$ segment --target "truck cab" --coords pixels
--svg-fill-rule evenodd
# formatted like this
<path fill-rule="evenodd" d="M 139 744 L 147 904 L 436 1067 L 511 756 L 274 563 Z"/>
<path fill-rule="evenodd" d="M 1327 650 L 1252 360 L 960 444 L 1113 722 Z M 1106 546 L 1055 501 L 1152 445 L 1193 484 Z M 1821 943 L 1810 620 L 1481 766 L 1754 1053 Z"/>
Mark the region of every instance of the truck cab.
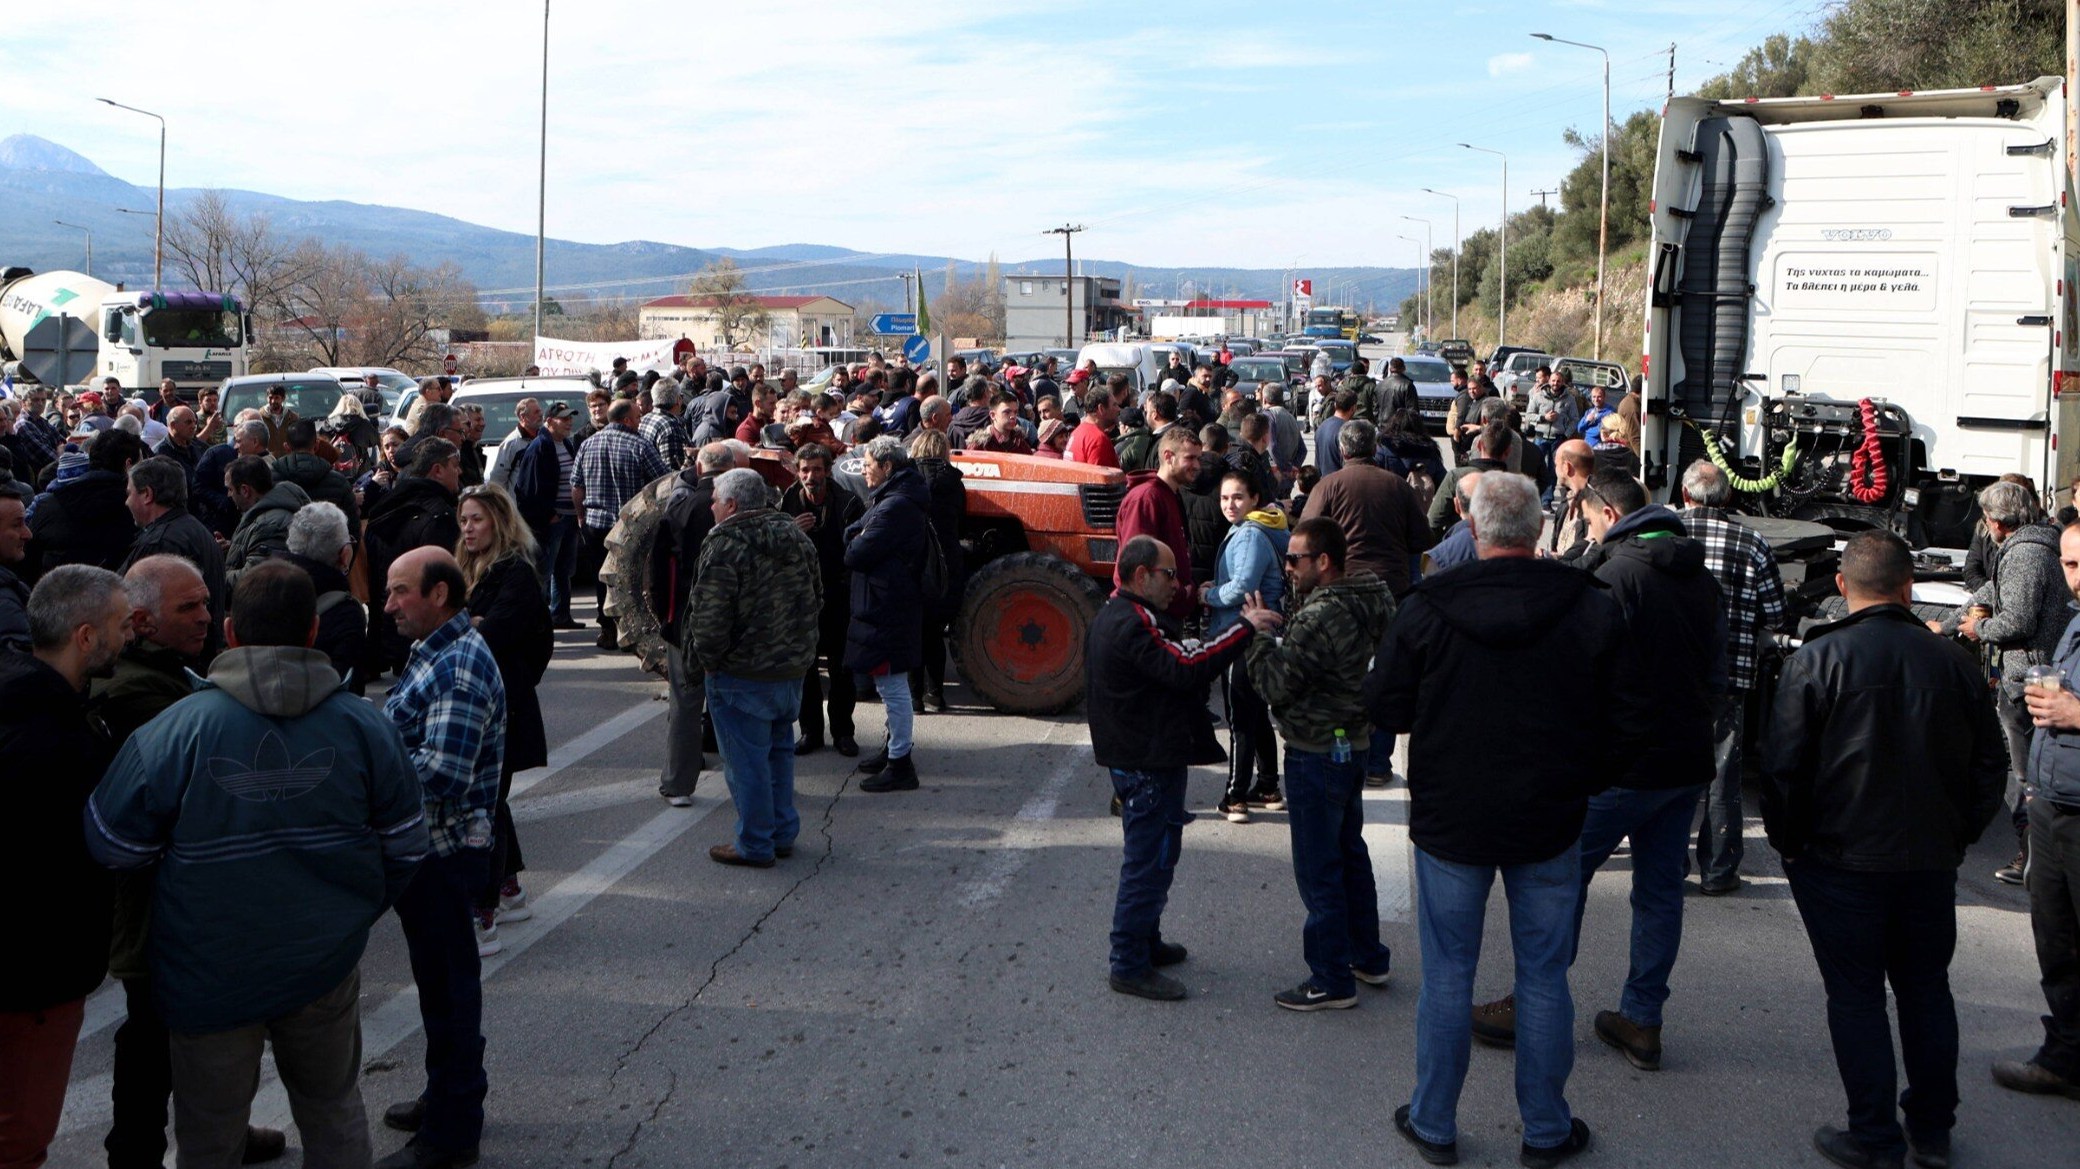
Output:
<path fill-rule="evenodd" d="M 190 291 L 117 293 L 100 304 L 101 377 L 116 377 L 124 387 L 140 390 L 155 386 L 168 377 L 189 394 L 245 374 L 246 321 L 237 301 L 227 295 Z"/>

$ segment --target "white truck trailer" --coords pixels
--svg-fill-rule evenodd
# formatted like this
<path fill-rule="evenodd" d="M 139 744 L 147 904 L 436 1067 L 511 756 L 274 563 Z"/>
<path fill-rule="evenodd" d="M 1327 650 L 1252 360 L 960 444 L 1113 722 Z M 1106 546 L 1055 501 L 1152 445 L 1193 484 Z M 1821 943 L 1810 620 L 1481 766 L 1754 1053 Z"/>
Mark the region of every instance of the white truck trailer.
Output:
<path fill-rule="evenodd" d="M 2059 77 L 1970 90 L 1755 100 L 1673 99 L 1664 115 L 1653 193 L 1642 434 L 1646 480 L 1661 498 L 1676 492 L 1682 469 L 1697 458 L 1717 458 L 1734 472 L 1744 511 L 1821 523 L 1840 531 L 1884 526 L 1905 535 L 1916 548 L 1963 549 L 1977 517 L 1975 491 L 2005 473 L 2025 472 L 2046 492 L 2070 483 L 2080 452 L 2080 333 L 2074 285 L 2080 278 L 2080 224 L 2066 157 L 2066 97 Z M 1955 557 L 1924 556 L 1930 567 Z"/>
<path fill-rule="evenodd" d="M 171 376 L 179 388 L 192 392 L 247 373 L 248 320 L 236 299 L 221 293 L 178 290 L 128 291 L 74 271 L 35 273 L 24 267 L 0 268 L 0 359 L 14 379 L 54 386 L 75 385 L 115 377 L 127 391 L 143 392 Z"/>

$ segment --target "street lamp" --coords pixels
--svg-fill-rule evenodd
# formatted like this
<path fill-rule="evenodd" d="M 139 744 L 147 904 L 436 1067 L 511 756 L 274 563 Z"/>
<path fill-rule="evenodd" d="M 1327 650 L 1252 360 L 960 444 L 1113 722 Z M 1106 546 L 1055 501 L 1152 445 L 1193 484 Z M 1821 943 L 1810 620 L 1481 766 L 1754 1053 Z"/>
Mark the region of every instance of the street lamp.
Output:
<path fill-rule="evenodd" d="M 1452 334 L 1455 338 L 1459 335 L 1457 317 L 1457 312 L 1459 293 L 1459 256 L 1461 248 L 1460 223 L 1460 197 L 1428 188 L 1423 188 L 1423 192 L 1450 199 L 1454 202 L 1454 230 L 1452 322 Z"/>
<path fill-rule="evenodd" d="M 92 234 L 90 229 L 81 225 L 62 221 L 54 220 L 55 225 L 81 230 L 85 236 L 86 256 L 86 262 L 85 275 L 92 277 Z"/>
<path fill-rule="evenodd" d="M 545 289 L 544 278 L 546 192 L 546 138 L 550 0 L 544 0 L 544 22 L 542 56 L 542 76 L 540 98 L 540 124 L 538 170 L 538 225 L 536 245 L 534 335 L 537 345 L 542 334 Z"/>
<path fill-rule="evenodd" d="M 1428 287 L 1427 270 L 1427 253 L 1424 253 L 1423 259 L 1418 268 L 1419 276 L 1425 296 L 1423 308 L 1424 326 L 1427 334 L 1429 327 Z M 1397 235 L 1396 238 L 1409 243 L 1420 250 L 1425 247 L 1424 241 L 1405 235 Z"/>
<path fill-rule="evenodd" d="M 1403 215 L 1402 219 L 1423 224 L 1426 230 L 1423 257 L 1424 287 L 1424 321 L 1426 332 L 1434 329 L 1434 313 L 1431 301 L 1431 291 L 1434 285 L 1430 277 L 1434 236 L 1431 223 L 1426 219 Z"/>
<path fill-rule="evenodd" d="M 159 165 L 155 235 L 154 292 L 160 290 L 163 284 L 163 241 L 166 143 L 166 126 L 164 118 L 158 114 L 101 97 L 98 101 L 116 108 L 152 117 L 160 123 Z"/>
<path fill-rule="evenodd" d="M 1497 341 L 1498 348 L 1506 342 L 1507 281 L 1507 269 L 1508 167 L 1506 154 L 1498 150 L 1475 146 L 1463 142 L 1458 144 L 1463 148 L 1493 155 L 1501 159 L 1502 175 L 1502 214 L 1498 261 L 1499 269 L 1498 328 Z"/>
<path fill-rule="evenodd" d="M 1611 122 L 1610 117 L 1610 57 L 1602 47 L 1555 37 L 1549 34 L 1533 33 L 1533 38 L 1598 51 L 1603 56 L 1603 110 L 1601 178 L 1599 209 L 1599 235 L 1595 324 L 1594 357 L 1600 360 L 1600 350 L 1603 333 L 1605 261 L 1607 238 Z"/>

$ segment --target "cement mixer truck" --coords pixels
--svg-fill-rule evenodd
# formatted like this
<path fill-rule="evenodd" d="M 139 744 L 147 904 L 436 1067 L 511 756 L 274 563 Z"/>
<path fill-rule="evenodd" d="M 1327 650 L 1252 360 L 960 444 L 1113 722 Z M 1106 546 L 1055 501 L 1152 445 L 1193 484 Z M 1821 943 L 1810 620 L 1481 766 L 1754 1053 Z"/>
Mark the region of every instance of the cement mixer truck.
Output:
<path fill-rule="evenodd" d="M 247 373 L 248 321 L 236 298 L 215 292 L 167 290 L 130 292 L 78 272 L 58 271 L 35 274 L 25 267 L 0 268 L 0 360 L 13 380 L 59 387 L 116 378 L 127 391 L 142 392 L 171 377 L 182 390 L 192 392 Z"/>

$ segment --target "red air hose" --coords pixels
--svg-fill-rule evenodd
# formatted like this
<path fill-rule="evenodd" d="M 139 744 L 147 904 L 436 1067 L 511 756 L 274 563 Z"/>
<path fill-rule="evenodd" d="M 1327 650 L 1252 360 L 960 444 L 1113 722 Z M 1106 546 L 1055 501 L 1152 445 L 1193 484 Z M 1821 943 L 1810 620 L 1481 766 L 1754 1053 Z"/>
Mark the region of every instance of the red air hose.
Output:
<path fill-rule="evenodd" d="M 1853 453 L 1849 484 L 1851 494 L 1859 503 L 1874 504 L 1881 502 L 1888 493 L 1889 471 L 1881 444 L 1876 404 L 1867 397 L 1859 402 L 1863 432 L 1862 442 Z"/>

